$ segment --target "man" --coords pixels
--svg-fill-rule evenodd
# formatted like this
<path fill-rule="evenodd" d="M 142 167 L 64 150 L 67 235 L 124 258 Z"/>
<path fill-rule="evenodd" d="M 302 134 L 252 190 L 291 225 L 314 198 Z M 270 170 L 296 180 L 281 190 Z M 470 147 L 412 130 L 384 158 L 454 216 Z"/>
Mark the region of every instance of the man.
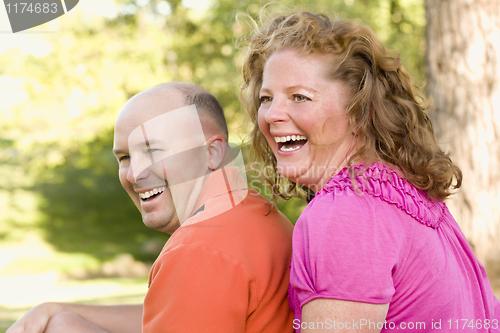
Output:
<path fill-rule="evenodd" d="M 172 234 L 151 270 L 148 292 L 143 305 L 100 306 L 54 303 L 44 303 L 32 309 L 14 324 L 7 332 L 142 332 L 206 332 L 293 332 L 292 317 L 287 301 L 288 269 L 291 253 L 292 226 L 276 208 L 254 191 L 246 188 L 244 178 L 233 164 L 236 159 L 227 144 L 227 128 L 222 109 L 214 96 L 197 86 L 184 83 L 169 83 L 154 87 L 133 97 L 120 111 L 115 126 L 114 152 L 119 162 L 119 174 L 120 182 L 142 214 L 143 221 L 149 227 Z"/>

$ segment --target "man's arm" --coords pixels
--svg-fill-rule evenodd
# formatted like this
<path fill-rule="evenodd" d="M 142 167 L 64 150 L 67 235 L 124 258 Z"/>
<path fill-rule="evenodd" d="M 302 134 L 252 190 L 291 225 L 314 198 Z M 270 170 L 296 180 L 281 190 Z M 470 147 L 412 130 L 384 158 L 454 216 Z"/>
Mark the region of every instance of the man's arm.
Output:
<path fill-rule="evenodd" d="M 142 304 L 134 305 L 115 305 L 107 306 L 87 305 L 67 303 L 54 303 L 50 302 L 41 304 L 33 308 L 11 326 L 6 333 L 43 333 L 47 327 L 51 319 L 55 316 L 62 313 L 72 313 L 77 315 L 91 324 L 96 326 L 109 333 L 117 332 L 124 333 L 140 333 L 142 326 L 142 318 L 143 308 Z"/>

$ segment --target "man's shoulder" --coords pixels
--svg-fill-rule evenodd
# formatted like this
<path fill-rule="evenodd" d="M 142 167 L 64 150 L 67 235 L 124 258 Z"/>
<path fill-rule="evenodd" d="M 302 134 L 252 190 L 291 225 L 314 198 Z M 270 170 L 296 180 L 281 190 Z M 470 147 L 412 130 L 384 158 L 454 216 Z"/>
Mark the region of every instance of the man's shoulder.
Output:
<path fill-rule="evenodd" d="M 253 189 L 250 189 L 245 199 L 226 214 L 222 214 L 217 217 L 220 223 L 229 226 L 231 230 L 239 234 L 250 232 L 261 232 L 271 236 L 275 232 L 289 234 L 291 238 L 293 226 L 284 214 L 279 211 L 276 205 Z"/>
<path fill-rule="evenodd" d="M 162 254 L 171 251 L 182 245 L 184 251 L 189 251 L 190 246 L 194 250 L 201 246 L 207 249 L 233 254 L 238 252 L 267 244 L 274 246 L 288 246 L 291 242 L 293 227 L 289 220 L 279 211 L 275 205 L 251 188 L 245 199 L 233 208 L 209 219 L 196 223 L 180 227 L 171 237 L 163 249 Z"/>
<path fill-rule="evenodd" d="M 215 227 L 225 227 L 227 231 L 241 231 L 247 228 L 260 229 L 281 225 L 286 229 L 293 229 L 292 225 L 285 215 L 278 210 L 276 205 L 253 189 L 248 189 L 244 199 L 238 202 L 228 209 L 224 209 L 219 212 L 209 203 L 203 209 L 209 211 L 203 211 L 197 214 L 200 218 L 194 223 L 187 223 L 182 226 L 189 227 L 189 232 L 197 232 L 206 233 L 222 231 Z"/>

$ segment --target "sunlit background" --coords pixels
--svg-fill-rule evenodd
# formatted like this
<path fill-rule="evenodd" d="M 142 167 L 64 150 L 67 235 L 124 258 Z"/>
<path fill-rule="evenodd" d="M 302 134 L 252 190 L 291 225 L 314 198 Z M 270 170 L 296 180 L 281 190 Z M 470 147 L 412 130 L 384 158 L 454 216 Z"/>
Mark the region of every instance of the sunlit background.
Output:
<path fill-rule="evenodd" d="M 236 13 L 247 13 L 256 18 L 263 3 L 244 0 L 81 0 L 73 10 L 59 18 L 25 32 L 12 34 L 4 5 L 0 5 L 0 331 L 4 330 L 31 306 L 48 300 L 89 302 L 94 304 L 141 303 L 147 288 L 148 269 L 167 239 L 166 235 L 146 228 L 132 202 L 120 186 L 117 177 L 117 164 L 111 152 L 114 119 L 121 106 L 133 95 L 158 83 L 174 80 L 195 82 L 215 94 L 225 108 L 231 133 L 230 141 L 240 144 L 246 139 L 245 117 L 238 100 L 239 72 L 242 56 L 235 44 L 247 32 L 247 20 L 236 21 Z M 424 83 L 425 27 L 424 0 L 309 0 L 295 2 L 309 9 L 337 13 L 342 17 L 359 20 L 371 26 L 388 47 L 401 50 L 403 60 L 419 84 Z M 293 200 L 279 206 L 293 222 L 305 205 Z M 295 1 L 281 1 L 292 6 Z"/>

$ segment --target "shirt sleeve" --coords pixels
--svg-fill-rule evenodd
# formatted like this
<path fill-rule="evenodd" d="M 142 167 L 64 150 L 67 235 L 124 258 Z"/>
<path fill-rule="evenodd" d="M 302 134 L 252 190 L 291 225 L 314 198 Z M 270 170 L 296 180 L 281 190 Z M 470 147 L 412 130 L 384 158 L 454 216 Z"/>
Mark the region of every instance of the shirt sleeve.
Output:
<path fill-rule="evenodd" d="M 296 294 L 301 307 L 313 299 L 322 298 L 378 304 L 390 303 L 395 291 L 392 272 L 400 259 L 402 240 L 401 230 L 398 229 L 393 208 L 379 199 L 368 195 L 361 195 L 351 192 L 326 193 L 315 198 L 305 210 L 295 227 L 293 239 L 293 249 L 291 273 L 291 286 Z"/>
<path fill-rule="evenodd" d="M 251 302 L 255 283 L 245 266 L 235 259 L 226 254 L 207 249 L 201 246 L 181 245 L 174 249 L 162 254 L 157 260 L 151 272 L 150 287 L 144 302 L 143 333 L 172 332 L 184 332 L 188 333 L 209 332 L 243 332 L 245 328 L 245 323 Z"/>

